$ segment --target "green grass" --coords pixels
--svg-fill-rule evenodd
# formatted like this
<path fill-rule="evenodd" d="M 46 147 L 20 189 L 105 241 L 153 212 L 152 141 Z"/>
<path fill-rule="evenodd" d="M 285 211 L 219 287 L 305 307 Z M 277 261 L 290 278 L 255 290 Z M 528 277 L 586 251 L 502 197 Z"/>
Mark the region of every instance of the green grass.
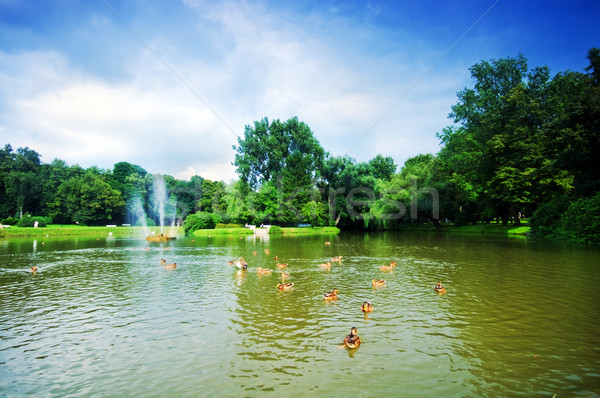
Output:
<path fill-rule="evenodd" d="M 525 235 L 530 232 L 530 228 L 527 224 L 516 227 L 513 223 L 506 226 L 498 223 L 491 223 L 489 224 L 482 224 L 459 226 L 455 226 L 451 224 L 442 224 L 440 231 L 445 232 L 454 233 L 477 234 L 506 235 L 504 236 Z M 410 224 L 399 228 L 403 231 L 422 231 L 427 232 L 436 230 L 433 224 L 424 224 L 414 225 Z"/>
<path fill-rule="evenodd" d="M 283 227 L 282 229 L 283 235 L 304 234 L 336 234 L 340 232 L 340 229 L 336 227 L 305 227 L 301 228 L 295 227 Z"/>
<path fill-rule="evenodd" d="M 15 226 L 8 228 L 0 229 L 0 238 L 5 237 L 21 237 L 56 236 L 79 236 L 104 237 L 111 233 L 115 237 L 124 237 L 139 236 L 144 234 L 144 227 L 124 227 L 120 226 L 116 227 L 96 226 L 64 225 L 49 225 L 46 227 L 34 228 L 30 227 L 22 228 Z M 150 231 L 154 231 L 156 234 L 160 233 L 160 227 L 149 227 Z"/>
<path fill-rule="evenodd" d="M 106 237 L 110 232 L 115 237 L 123 237 L 139 236 L 144 234 L 144 227 L 121 227 L 62 225 L 51 225 L 40 228 L 22 228 L 14 226 L 0 230 L 0 238 L 15 237 L 72 236 Z M 505 225 L 493 223 L 461 226 L 442 224 L 441 231 L 451 233 L 484 234 L 511 236 L 524 236 L 530 231 L 530 227 L 525 224 L 517 227 L 513 224 Z M 291 227 L 282 229 L 283 235 L 335 234 L 339 233 L 341 229 L 334 227 L 321 227 L 300 228 Z M 197 237 L 206 236 L 231 235 L 251 235 L 254 231 L 243 228 L 224 228 L 200 230 L 195 231 L 193 235 Z M 409 224 L 401 228 L 402 231 L 419 231 L 424 232 L 437 231 L 432 224 Z M 156 234 L 160 233 L 160 227 L 149 227 Z M 180 228 L 177 232 L 182 232 Z"/>
<path fill-rule="evenodd" d="M 240 227 L 242 228 L 225 228 L 207 229 L 203 229 L 194 231 L 193 236 L 198 237 L 204 237 L 222 235 L 252 235 L 253 231 L 248 228 Z"/>

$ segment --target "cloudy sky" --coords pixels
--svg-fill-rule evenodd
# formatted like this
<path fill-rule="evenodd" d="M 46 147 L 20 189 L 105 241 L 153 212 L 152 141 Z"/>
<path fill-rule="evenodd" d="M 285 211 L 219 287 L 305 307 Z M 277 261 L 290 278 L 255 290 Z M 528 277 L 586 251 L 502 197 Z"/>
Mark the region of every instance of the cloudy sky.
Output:
<path fill-rule="evenodd" d="M 440 150 L 435 134 L 451 123 L 447 116 L 459 90 L 472 85 L 468 68 L 479 61 L 525 54 L 530 66 L 549 65 L 552 75 L 565 70 L 584 71 L 588 49 L 600 46 L 599 0 L 448 0 L 348 1 L 312 0 L 281 1 L 129 0 L 0 0 L 0 145 L 11 144 L 14 149 L 26 146 L 40 153 L 45 164 L 58 157 L 71 165 L 109 169 L 120 160 L 139 165 L 151 173 L 164 173 L 183 180 L 195 175 L 227 182 L 235 178 L 233 147 L 246 126 L 265 117 L 285 120 L 294 116 L 307 123 L 326 151 L 335 156 L 348 155 L 359 161 L 367 161 L 377 155 L 392 156 L 400 166 L 408 157 Z"/>

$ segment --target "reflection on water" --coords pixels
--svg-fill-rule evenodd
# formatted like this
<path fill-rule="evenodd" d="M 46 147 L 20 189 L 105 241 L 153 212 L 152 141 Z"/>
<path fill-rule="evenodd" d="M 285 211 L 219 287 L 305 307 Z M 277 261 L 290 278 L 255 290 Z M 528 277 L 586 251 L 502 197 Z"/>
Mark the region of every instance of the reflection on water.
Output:
<path fill-rule="evenodd" d="M 38 395 L 257 396 L 268 390 L 290 396 L 354 394 L 360 396 L 424 396 L 424 392 L 446 396 L 592 396 L 600 394 L 600 350 L 597 337 L 600 324 L 600 305 L 595 293 L 600 283 L 600 251 L 588 248 L 535 244 L 529 241 L 457 236 L 383 233 L 376 234 L 260 239 L 232 237 L 184 239 L 149 246 L 142 240 L 72 238 L 68 239 L 13 239 L 0 241 L 0 394 L 8 396 Z M 353 325 L 364 343 L 354 352 L 338 348 Z M 281 279 L 277 263 L 287 263 L 293 290 L 281 291 L 275 287 Z M 242 256 L 250 263 L 246 272 L 226 263 Z M 339 288 L 339 300 L 325 301 L 322 294 Z M 361 304 L 368 299 L 375 308 L 368 316 L 361 312 Z M 179 264 L 176 270 L 163 269 L 160 258 Z M 328 269 L 318 266 L 336 256 L 344 257 Z M 393 259 L 399 264 L 391 272 L 378 269 Z M 441 280 L 448 292 L 440 296 L 432 288 Z M 372 278 L 386 279 L 385 286 L 373 288 Z M 273 269 L 271 275 L 257 275 L 257 267 Z M 34 275 L 28 270 L 33 264 L 40 268 Z"/>

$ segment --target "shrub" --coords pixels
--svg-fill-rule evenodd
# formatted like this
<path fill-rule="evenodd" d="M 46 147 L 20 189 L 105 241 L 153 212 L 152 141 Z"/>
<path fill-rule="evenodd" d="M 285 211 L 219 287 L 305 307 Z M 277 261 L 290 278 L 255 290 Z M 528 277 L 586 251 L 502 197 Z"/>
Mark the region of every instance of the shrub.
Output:
<path fill-rule="evenodd" d="M 561 229 L 566 238 L 571 241 L 575 242 L 591 244 L 600 244 L 600 194 L 589 198 L 581 198 L 570 203 L 567 209 L 563 214 L 561 218 Z"/>
<path fill-rule="evenodd" d="M 550 237 L 559 238 L 561 225 L 561 217 L 568 207 L 569 203 L 566 197 L 560 197 L 548 202 L 540 205 L 529 220 L 529 225 L 533 234 L 540 237 Z"/>
<path fill-rule="evenodd" d="M 281 227 L 277 226 L 271 226 L 269 229 L 269 235 L 279 235 L 283 234 L 283 231 Z"/>
<path fill-rule="evenodd" d="M 20 219 L 17 224 L 18 227 L 34 227 L 37 220 L 38 226 L 39 227 L 46 227 L 50 221 L 45 217 L 39 217 L 27 216 Z"/>
<path fill-rule="evenodd" d="M 19 220 L 17 218 L 11 217 L 10 217 L 0 220 L 0 224 L 7 225 L 15 225 L 17 224 Z"/>
<path fill-rule="evenodd" d="M 196 212 L 198 213 L 188 215 L 184 221 L 183 226 L 186 233 L 192 233 L 197 230 L 202 229 L 214 229 L 216 225 L 220 220 L 218 216 L 213 213 L 203 212 Z"/>

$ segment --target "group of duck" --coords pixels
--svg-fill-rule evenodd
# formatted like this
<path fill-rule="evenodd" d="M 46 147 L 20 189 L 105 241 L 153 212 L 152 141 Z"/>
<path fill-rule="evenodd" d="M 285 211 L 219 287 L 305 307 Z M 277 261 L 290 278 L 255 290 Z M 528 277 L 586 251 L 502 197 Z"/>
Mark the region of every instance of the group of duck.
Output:
<path fill-rule="evenodd" d="M 342 346 L 352 350 L 358 348 L 361 343 L 356 327 L 352 327 L 350 332 L 345 338 Z M 277 283 L 277 288 L 281 291 L 289 291 L 294 287 L 294 283 L 285 283 L 285 279 L 289 277 L 289 272 L 282 271 L 289 265 L 277 262 L 277 268 L 282 270 L 281 275 L 282 281 Z M 242 256 L 238 259 L 227 262 L 230 265 L 236 266 L 240 270 L 248 270 L 248 263 Z M 336 288 L 324 294 L 324 300 L 329 301 L 338 299 L 339 290 Z M 330 269 L 332 262 L 342 263 L 342 256 L 331 257 L 331 261 L 318 265 L 324 269 Z M 366 314 L 372 312 L 374 308 L 373 304 L 366 300 L 361 306 L 361 311 Z M 391 261 L 388 266 L 379 266 L 380 271 L 392 271 L 397 265 L 396 261 Z M 386 280 L 373 278 L 372 283 L 372 287 L 380 287 L 385 286 Z M 270 275 L 272 270 L 259 267 L 257 270 L 258 275 Z M 439 293 L 445 293 L 445 288 L 439 283 L 433 289 Z M 269 255 L 271 250 L 265 249 L 265 254 Z M 273 260 L 277 261 L 280 259 L 276 255 Z M 325 245 L 329 245 L 331 242 L 325 242 Z M 253 255 L 257 255 L 256 250 Z"/>

